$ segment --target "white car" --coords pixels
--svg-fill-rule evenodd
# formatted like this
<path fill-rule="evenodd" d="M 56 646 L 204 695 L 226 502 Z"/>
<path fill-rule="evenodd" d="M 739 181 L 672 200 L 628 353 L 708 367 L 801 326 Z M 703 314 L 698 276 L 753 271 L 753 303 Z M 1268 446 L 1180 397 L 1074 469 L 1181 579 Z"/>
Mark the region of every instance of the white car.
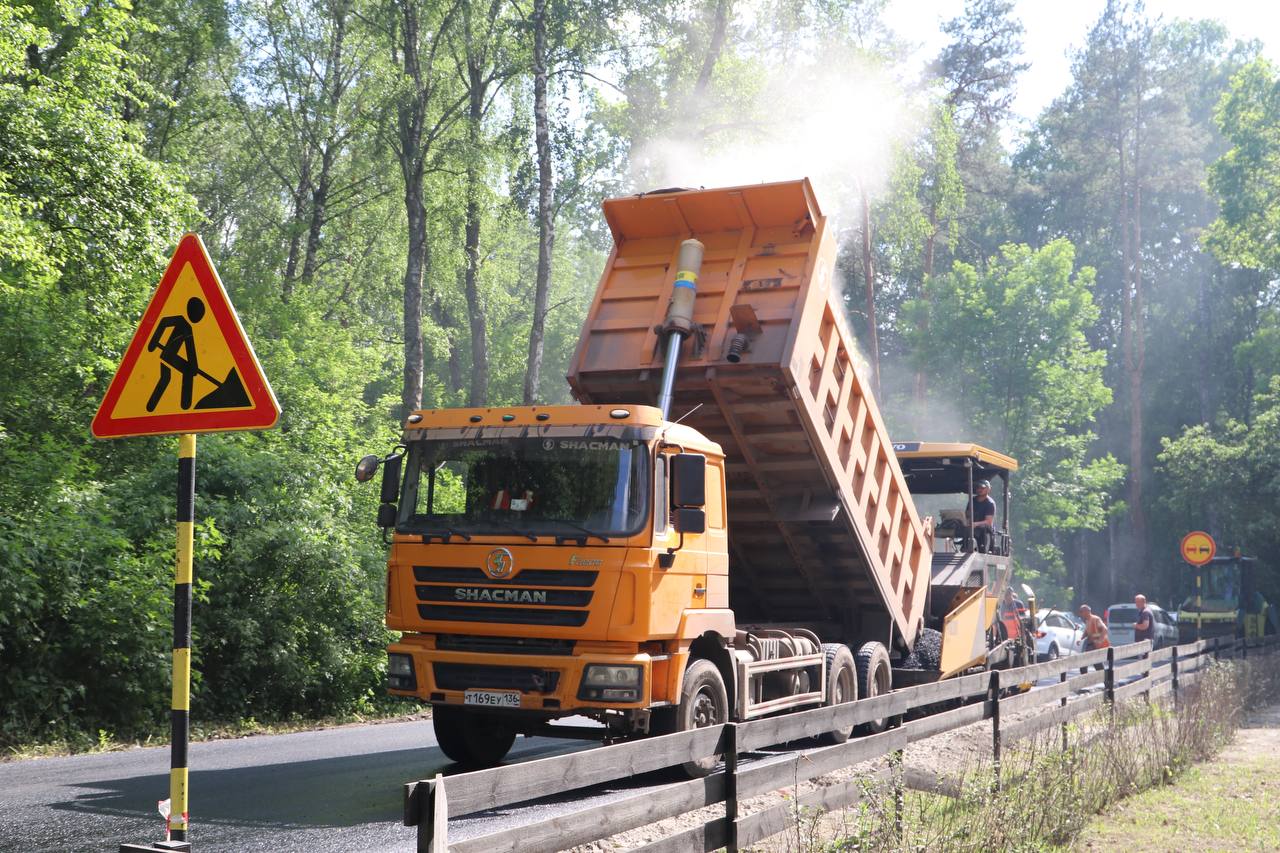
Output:
<path fill-rule="evenodd" d="M 1126 645 L 1134 642 L 1134 626 L 1137 616 L 1137 607 L 1132 603 L 1118 603 L 1106 609 L 1104 619 L 1109 629 L 1109 639 L 1112 646 Z M 1148 601 L 1147 607 L 1152 613 L 1154 621 L 1153 649 L 1158 649 L 1178 644 L 1178 631 L 1176 620 L 1158 605 Z"/>
<path fill-rule="evenodd" d="M 1037 655 L 1040 660 L 1054 660 L 1064 656 L 1081 653 L 1083 647 L 1084 635 L 1083 623 L 1070 613 L 1050 609 L 1039 614 L 1036 647 Z"/>

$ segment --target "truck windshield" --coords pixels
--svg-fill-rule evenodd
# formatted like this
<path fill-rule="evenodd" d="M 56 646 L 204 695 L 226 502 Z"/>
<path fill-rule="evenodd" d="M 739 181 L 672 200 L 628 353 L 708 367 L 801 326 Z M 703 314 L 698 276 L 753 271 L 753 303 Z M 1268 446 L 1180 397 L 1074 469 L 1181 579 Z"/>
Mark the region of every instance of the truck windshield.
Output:
<path fill-rule="evenodd" d="M 647 519 L 649 483 L 647 446 L 641 441 L 613 439 L 539 437 L 535 438 L 455 439 L 415 441 L 410 445 L 397 530 L 406 532 L 546 536 L 626 536 L 637 532 Z"/>

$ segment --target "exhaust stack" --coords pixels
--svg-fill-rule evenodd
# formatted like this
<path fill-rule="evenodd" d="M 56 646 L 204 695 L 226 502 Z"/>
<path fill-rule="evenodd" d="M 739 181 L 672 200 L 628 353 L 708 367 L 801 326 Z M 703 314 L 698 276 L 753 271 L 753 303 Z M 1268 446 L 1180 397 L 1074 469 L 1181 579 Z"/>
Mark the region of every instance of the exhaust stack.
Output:
<path fill-rule="evenodd" d="M 692 333 L 694 327 L 693 314 L 696 297 L 696 282 L 702 265 L 704 245 L 696 239 L 687 239 L 681 243 L 678 259 L 678 269 L 662 332 L 667 337 L 667 347 L 658 402 L 664 420 L 668 417 L 673 395 L 673 389 L 679 353 L 683 340 Z"/>

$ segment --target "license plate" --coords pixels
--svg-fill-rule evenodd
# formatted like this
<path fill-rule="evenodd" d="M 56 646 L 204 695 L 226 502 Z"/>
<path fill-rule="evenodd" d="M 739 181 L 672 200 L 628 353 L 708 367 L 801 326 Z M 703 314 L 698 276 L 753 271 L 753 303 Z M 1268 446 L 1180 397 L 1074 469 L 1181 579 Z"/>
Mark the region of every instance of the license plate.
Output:
<path fill-rule="evenodd" d="M 466 690 L 464 696 L 464 704 L 492 707 L 521 708 L 521 694 L 516 691 L 498 691 Z"/>

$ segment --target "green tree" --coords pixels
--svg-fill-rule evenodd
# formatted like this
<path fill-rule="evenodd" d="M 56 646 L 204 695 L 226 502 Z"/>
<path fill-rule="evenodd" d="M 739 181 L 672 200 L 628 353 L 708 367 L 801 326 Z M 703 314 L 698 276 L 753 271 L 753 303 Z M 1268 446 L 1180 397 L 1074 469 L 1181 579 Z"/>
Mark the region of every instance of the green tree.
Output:
<path fill-rule="evenodd" d="M 1280 600 L 1280 482 L 1275 475 L 1280 468 L 1280 377 L 1273 377 L 1267 388 L 1258 393 L 1253 409 L 1256 415 L 1249 424 L 1230 418 L 1217 425 L 1201 424 L 1188 427 L 1176 436 L 1162 439 L 1158 463 L 1164 486 L 1162 501 L 1171 526 L 1178 536 L 1193 529 L 1207 529 L 1221 547 L 1240 547 L 1244 554 L 1259 557 L 1261 589 L 1273 605 Z M 1161 562 L 1163 585 L 1173 599 L 1189 592 L 1186 567 L 1178 560 L 1175 541 Z"/>
<path fill-rule="evenodd" d="M 1019 459 L 1017 515 L 1013 518 L 1019 561 L 1057 589 L 1070 585 L 1061 553 L 1062 541 L 1074 531 L 1101 529 L 1110 507 L 1110 492 L 1124 472 L 1111 456 L 1092 458 L 1093 424 L 1098 412 L 1110 402 L 1111 392 L 1102 379 L 1106 353 L 1089 345 L 1085 332 L 1099 316 L 1093 298 L 1094 270 L 1075 266 L 1075 250 L 1067 240 L 1058 239 L 1036 251 L 1024 245 L 1006 245 L 983 272 L 962 262 L 928 283 L 929 298 L 908 304 L 907 334 L 919 363 L 935 378 L 935 387 L 946 390 L 971 439 L 999 449 Z M 955 440 L 955 435 L 920 435 L 926 439 Z"/>
<path fill-rule="evenodd" d="M 458 91 L 447 65 L 448 38 L 461 17 L 461 2 L 434 3 L 423 0 L 394 0 L 386 5 L 377 20 L 379 38 L 387 60 L 381 70 L 386 82 L 386 107 L 395 117 L 394 124 L 386 121 L 381 130 L 395 156 L 401 176 L 408 235 L 401 295 L 403 307 L 403 345 L 401 413 L 422 407 L 425 360 L 423 319 L 424 305 L 431 310 L 440 324 L 450 328 L 453 324 L 442 299 L 429 292 L 433 270 L 432 239 L 428 192 L 431 177 L 440 171 L 439 151 L 458 123 L 467 101 L 467 93 Z"/>
<path fill-rule="evenodd" d="M 1163 527 L 1148 522 L 1157 504 L 1149 488 L 1159 435 L 1175 432 L 1191 418 L 1209 418 L 1223 397 L 1221 377 L 1234 378 L 1230 338 L 1249 325 L 1247 303 L 1237 302 L 1243 282 L 1197 249 L 1198 234 L 1214 217 L 1213 202 L 1204 191 L 1204 167 L 1220 146 L 1209 117 L 1225 79 L 1249 47 L 1233 45 L 1224 29 L 1211 23 L 1152 22 L 1140 4 L 1109 2 L 1074 60 L 1072 85 L 1042 115 L 1016 160 L 1023 188 L 1016 201 L 1025 240 L 1040 241 L 1047 235 L 1066 235 L 1079 249 L 1082 262 L 1098 270 L 1097 302 L 1102 314 L 1088 335 L 1108 355 L 1107 382 L 1117 390 L 1116 402 L 1101 414 L 1101 445 L 1127 463 L 1126 514 L 1116 517 L 1107 537 L 1092 542 L 1088 562 L 1102 569 L 1107 594 L 1143 581 L 1153 545 L 1167 535 Z"/>
<path fill-rule="evenodd" d="M 190 200 L 160 166 L 146 157 L 138 132 L 119 113 L 146 91 L 136 73 L 137 61 L 122 48 L 142 26 L 123 4 L 104 3 L 83 7 L 48 4 L 0 7 L 0 364 L 0 462 L 9 472 L 0 489 L 0 741 L 40 735 L 66 735 L 95 726 L 133 726 L 151 719 L 151 708 L 140 700 L 144 682 L 163 679 L 167 620 L 164 589 L 170 563 L 152 535 L 133 540 L 100 470 L 137 460 L 131 448 L 105 454 L 88 436 L 87 425 L 148 291 L 145 283 L 193 209 Z"/>
<path fill-rule="evenodd" d="M 1216 110 L 1215 119 L 1231 148 L 1208 169 L 1209 186 L 1221 203 L 1221 212 L 1206 234 L 1206 244 L 1225 263 L 1273 273 L 1280 271 L 1280 159 L 1280 71 L 1266 59 L 1258 58 L 1243 68 L 1233 77 Z"/>
<path fill-rule="evenodd" d="M 942 259 L 944 268 L 953 257 L 981 267 L 1014 232 L 1009 206 L 1014 196 L 1015 180 L 1000 132 L 1010 119 L 1017 78 L 1029 65 L 1021 60 L 1023 27 L 1015 15 L 1012 0 L 967 0 L 962 14 L 942 24 L 942 29 L 950 38 L 928 70 L 929 75 L 938 80 L 943 103 L 952 113 L 956 136 L 955 169 L 964 192 L 961 210 L 955 215 L 964 226 L 957 230 L 950 253 Z"/>
<path fill-rule="evenodd" d="M 948 250 L 954 245 L 960 232 L 960 218 L 965 205 L 965 190 L 958 164 L 959 135 L 955 126 L 952 108 L 945 106 L 936 111 L 925 140 L 921 159 L 924 164 L 920 189 L 921 204 L 928 224 L 924 242 L 920 298 L 928 299 L 928 284 L 934 274 L 936 256 L 939 245 Z M 914 377 L 913 400 L 917 422 L 927 417 L 927 375 L 923 369 L 917 369 Z M 926 313 L 921 315 L 922 322 L 928 322 Z"/>
<path fill-rule="evenodd" d="M 534 126 L 534 166 L 536 185 L 533 215 L 538 232 L 538 253 L 526 372 L 521 401 L 527 405 L 539 401 L 551 291 L 557 218 L 564 205 L 574 203 L 602 167 L 598 146 L 592 146 L 598 125 L 591 121 L 578 122 L 578 128 L 561 117 L 557 128 L 550 98 L 556 92 L 565 102 L 576 87 L 580 97 L 588 66 L 618 41 L 609 22 L 622 6 L 612 0 L 594 3 L 534 0 L 525 26 L 533 31 L 530 67 Z"/>

